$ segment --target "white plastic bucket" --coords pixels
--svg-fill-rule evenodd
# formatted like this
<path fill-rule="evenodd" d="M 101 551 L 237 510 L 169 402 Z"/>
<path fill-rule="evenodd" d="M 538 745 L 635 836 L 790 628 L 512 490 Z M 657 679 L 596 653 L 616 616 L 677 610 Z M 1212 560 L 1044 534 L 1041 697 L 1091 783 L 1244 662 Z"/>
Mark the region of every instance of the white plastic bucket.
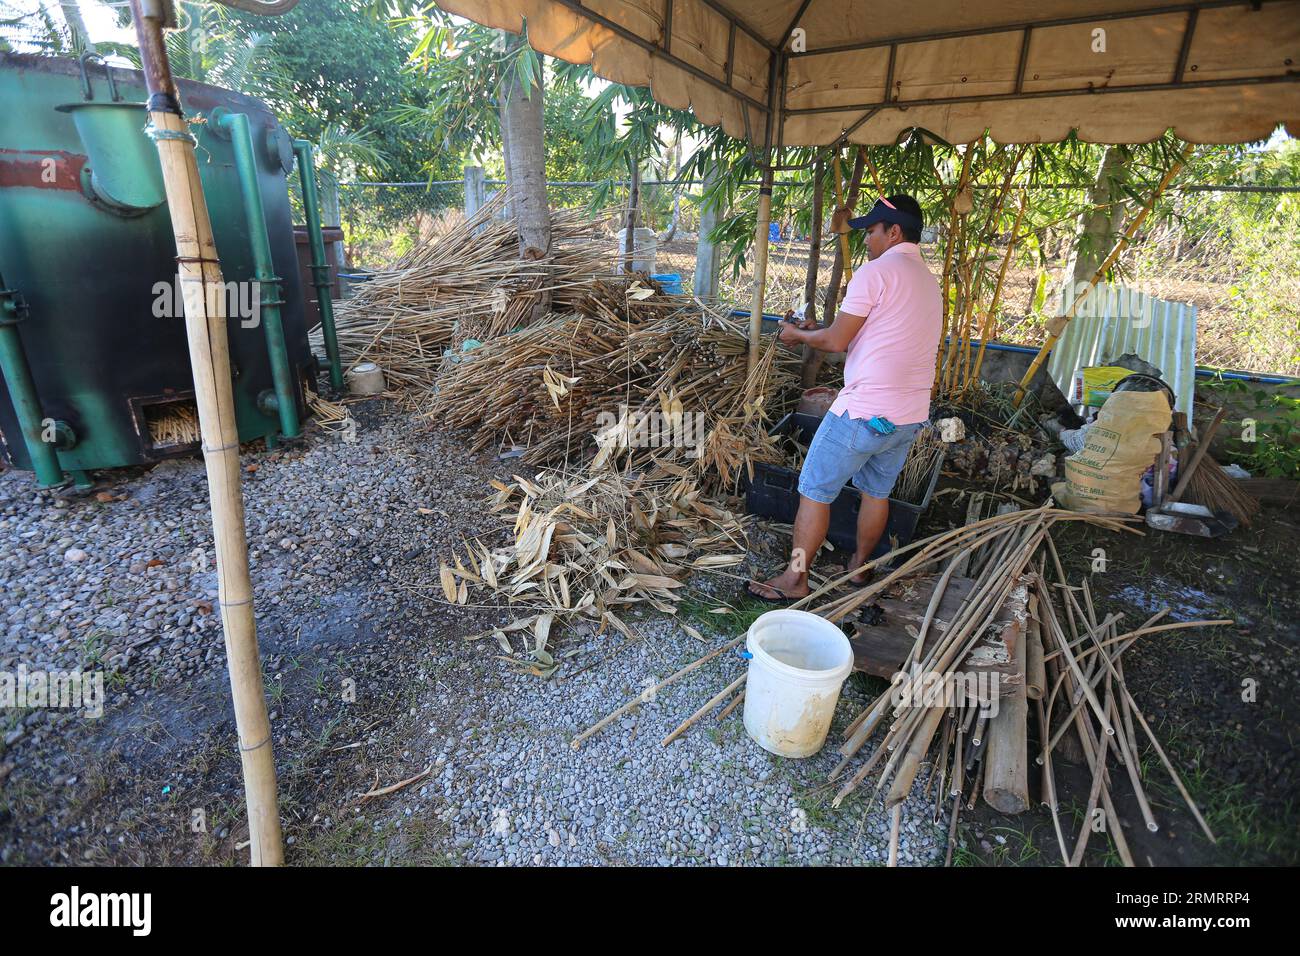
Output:
<path fill-rule="evenodd" d="M 817 753 L 824 744 L 843 683 L 853 668 L 854 659 L 850 643 L 837 626 L 817 615 L 799 610 L 782 609 L 765 613 L 753 622 L 746 637 L 750 657 L 744 707 L 744 724 L 747 732 L 762 748 L 784 757 L 806 757 Z"/>

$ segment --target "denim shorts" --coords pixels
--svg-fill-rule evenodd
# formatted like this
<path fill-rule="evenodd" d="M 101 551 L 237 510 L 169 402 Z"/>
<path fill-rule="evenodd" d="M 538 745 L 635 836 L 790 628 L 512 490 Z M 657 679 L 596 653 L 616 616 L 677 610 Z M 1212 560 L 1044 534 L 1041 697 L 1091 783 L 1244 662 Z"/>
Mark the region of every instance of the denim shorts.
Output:
<path fill-rule="evenodd" d="M 868 425 L 867 420 L 828 412 L 824 417 L 812 442 L 800 473 L 799 494 L 820 503 L 832 504 L 850 477 L 855 488 L 873 498 L 888 498 L 898 475 L 901 471 L 914 438 L 926 423 L 901 424 L 889 435 L 879 434 Z"/>

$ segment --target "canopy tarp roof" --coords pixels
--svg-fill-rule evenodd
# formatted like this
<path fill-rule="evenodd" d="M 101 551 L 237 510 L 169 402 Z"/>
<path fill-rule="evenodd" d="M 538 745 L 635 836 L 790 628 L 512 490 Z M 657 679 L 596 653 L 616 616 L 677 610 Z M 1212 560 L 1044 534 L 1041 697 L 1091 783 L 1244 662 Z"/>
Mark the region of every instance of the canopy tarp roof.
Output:
<path fill-rule="evenodd" d="M 1266 138 L 1279 122 L 1300 136 L 1300 0 L 1178 2 L 1160 0 L 437 0 L 442 8 L 488 26 L 519 32 L 526 18 L 530 42 L 539 51 L 571 62 L 591 64 L 597 74 L 617 83 L 650 87 L 655 100 L 669 107 L 690 108 L 700 120 L 759 146 L 823 146 L 838 142 L 893 144 L 907 130 L 921 128 L 948 142 L 970 142 L 987 131 L 999 142 L 1057 142 L 1075 130 L 1085 142 L 1122 143 L 1150 142 L 1171 127 L 1179 138 L 1196 144 L 1241 142 Z"/>

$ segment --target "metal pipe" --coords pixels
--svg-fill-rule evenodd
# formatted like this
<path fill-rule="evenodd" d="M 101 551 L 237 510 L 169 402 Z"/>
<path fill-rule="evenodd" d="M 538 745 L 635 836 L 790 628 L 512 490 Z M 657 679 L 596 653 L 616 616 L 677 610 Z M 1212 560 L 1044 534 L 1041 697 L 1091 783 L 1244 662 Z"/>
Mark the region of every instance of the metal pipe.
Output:
<path fill-rule="evenodd" d="M 16 327 L 26 316 L 26 306 L 15 290 L 7 289 L 0 275 L 0 370 L 3 374 L 25 444 L 40 487 L 52 487 L 64 484 L 67 480 L 58 461 L 55 442 L 43 440 L 43 415 L 37 390 Z"/>
<path fill-rule="evenodd" d="M 311 247 L 313 283 L 317 290 L 317 298 L 323 337 L 329 363 L 331 386 L 338 390 L 344 386 L 332 305 L 331 285 L 321 222 L 311 143 L 305 140 L 295 140 L 293 146 L 298 165 L 308 235 Z"/>
<path fill-rule="evenodd" d="M 287 437 L 297 437 L 301 431 L 297 410 L 295 390 L 281 318 L 279 277 L 275 275 L 259 183 L 256 157 L 249 120 L 246 114 L 222 111 L 216 119 L 221 130 L 229 134 L 239 178 L 254 265 L 254 277 L 259 285 L 260 319 L 263 325 L 271 366 L 282 433 Z"/>

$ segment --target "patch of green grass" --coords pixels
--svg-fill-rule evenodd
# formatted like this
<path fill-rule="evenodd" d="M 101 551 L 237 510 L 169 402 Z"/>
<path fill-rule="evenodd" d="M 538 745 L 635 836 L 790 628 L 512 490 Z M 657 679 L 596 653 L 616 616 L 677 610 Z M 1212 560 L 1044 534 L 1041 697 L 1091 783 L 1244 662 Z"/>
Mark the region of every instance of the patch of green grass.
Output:
<path fill-rule="evenodd" d="M 832 825 L 834 818 L 833 814 L 828 805 L 826 795 L 810 792 L 796 796 L 795 801 L 797 807 L 803 810 L 806 815 L 806 822 L 811 827 L 828 828 Z"/>
<path fill-rule="evenodd" d="M 330 743 L 334 733 L 343 719 L 342 715 L 338 715 L 323 726 L 317 736 L 316 743 L 318 751 L 324 751 Z"/>
<path fill-rule="evenodd" d="M 0 728 L 6 734 L 17 728 L 27 714 L 33 712 L 34 708 L 23 706 L 16 706 L 9 708 L 5 708 L 0 714 Z"/>
<path fill-rule="evenodd" d="M 994 828 L 994 833 L 1003 833 L 1007 839 L 1005 843 L 995 842 L 995 855 L 1002 855 L 1000 862 L 1004 865 L 1014 865 L 1021 866 L 1040 862 L 1041 854 L 1035 834 L 1036 827 L 1027 832 L 1011 827 Z"/>
<path fill-rule="evenodd" d="M 303 865 L 364 866 L 378 862 L 396 828 L 392 823 L 377 826 L 370 820 L 357 815 L 339 822 L 300 841 L 299 862 Z"/>
<path fill-rule="evenodd" d="M 82 641 L 81 652 L 81 666 L 83 670 L 96 669 L 102 665 L 107 646 L 106 641 L 106 633 L 100 630 L 94 630 Z"/>
<path fill-rule="evenodd" d="M 971 850 L 967 844 L 963 842 L 954 847 L 952 858 L 952 866 L 957 867 L 978 867 L 984 865 L 983 859 L 977 854 Z"/>
<path fill-rule="evenodd" d="M 266 693 L 272 703 L 278 706 L 283 699 L 284 693 L 284 685 L 278 674 L 273 677 L 268 677 L 264 681 Z"/>
<path fill-rule="evenodd" d="M 337 820 L 328 828 L 307 827 L 305 833 L 297 832 L 293 862 L 298 865 L 362 866 L 372 865 L 427 866 L 454 866 L 458 861 L 446 844 L 447 828 L 429 810 L 428 815 L 404 817 L 398 820 L 356 815 Z M 304 807 L 303 814 L 311 812 Z"/>
<path fill-rule="evenodd" d="M 702 627 L 710 631 L 734 634 L 745 633 L 756 618 L 765 612 L 773 610 L 775 606 L 755 599 L 751 600 L 738 597 L 727 600 L 705 597 L 685 596 L 678 604 L 678 617 L 697 627 Z M 726 613 L 713 613 L 718 608 L 727 608 Z"/>

